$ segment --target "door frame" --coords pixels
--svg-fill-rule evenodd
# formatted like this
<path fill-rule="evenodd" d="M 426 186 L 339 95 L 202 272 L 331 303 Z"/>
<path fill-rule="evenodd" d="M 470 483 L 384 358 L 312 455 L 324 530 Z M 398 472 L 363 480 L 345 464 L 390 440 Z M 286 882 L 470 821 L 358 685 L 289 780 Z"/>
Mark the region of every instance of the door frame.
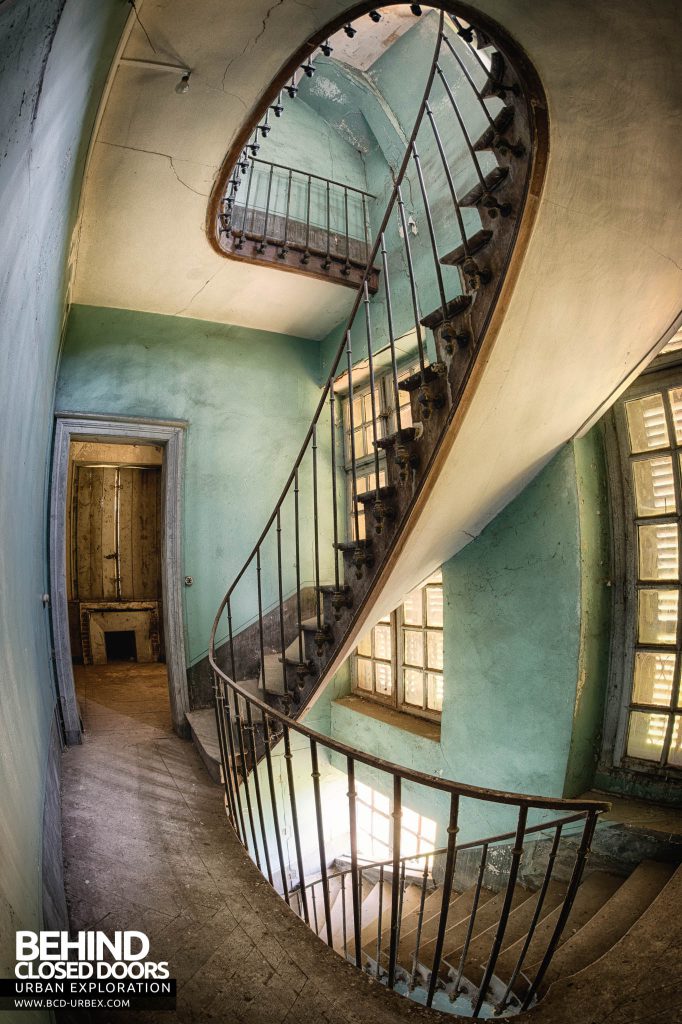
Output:
<path fill-rule="evenodd" d="M 50 590 L 55 669 L 66 744 L 80 744 L 82 729 L 75 688 L 69 628 L 66 577 L 66 520 L 70 442 L 77 439 L 100 442 L 154 444 L 163 446 L 162 481 L 162 530 L 161 563 L 163 606 L 163 623 L 172 721 L 174 730 L 183 737 L 190 735 L 186 715 L 190 711 L 185 656 L 185 638 L 182 593 L 182 489 L 186 420 L 155 420 L 60 411 L 55 413 L 55 427 L 50 496 L 49 543 Z"/>

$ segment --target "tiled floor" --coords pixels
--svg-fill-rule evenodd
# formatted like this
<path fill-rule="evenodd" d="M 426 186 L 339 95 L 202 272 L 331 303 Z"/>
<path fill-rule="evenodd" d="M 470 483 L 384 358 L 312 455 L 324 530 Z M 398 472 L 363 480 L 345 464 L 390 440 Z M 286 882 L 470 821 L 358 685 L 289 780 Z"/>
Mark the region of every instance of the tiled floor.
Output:
<path fill-rule="evenodd" d="M 285 906 L 259 874 L 226 824 L 220 788 L 212 783 L 193 746 L 172 734 L 164 666 L 122 664 L 76 670 L 77 685 L 86 731 L 83 745 L 68 750 L 63 757 L 63 825 L 67 888 L 72 928 L 145 930 L 151 941 L 150 960 L 167 960 L 178 983 L 178 1013 L 100 1012 L 96 1020 L 163 1022 L 208 1021 L 309 1024 L 386 1024 L 419 1014 L 421 1020 L 447 1020 L 442 1014 L 432 1014 L 375 984 L 326 948 Z"/>

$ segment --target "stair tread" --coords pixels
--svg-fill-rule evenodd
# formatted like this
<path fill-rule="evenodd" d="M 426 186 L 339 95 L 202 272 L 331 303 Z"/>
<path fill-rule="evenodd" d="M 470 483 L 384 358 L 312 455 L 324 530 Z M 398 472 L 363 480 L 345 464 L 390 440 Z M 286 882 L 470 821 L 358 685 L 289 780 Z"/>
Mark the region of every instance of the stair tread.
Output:
<path fill-rule="evenodd" d="M 480 251 L 489 244 L 493 237 L 493 232 L 490 230 L 482 229 L 467 240 L 466 249 L 463 243 L 445 255 L 440 258 L 441 264 L 453 266 L 460 265 L 468 255 L 474 255 Z"/>
<path fill-rule="evenodd" d="M 473 982 L 479 982 L 488 959 L 499 921 L 496 921 L 486 929 L 478 933 L 472 941 L 468 950 L 463 974 Z M 536 910 L 539 892 L 529 894 L 529 898 L 522 902 L 510 913 L 503 938 L 503 948 L 511 945 L 520 939 L 524 941 Z M 539 921 L 541 921 L 563 902 L 567 888 L 567 883 L 550 880 L 540 914 Z M 463 946 L 455 954 L 454 963 L 450 960 L 451 966 L 458 968 Z"/>
<path fill-rule="evenodd" d="M 479 181 L 460 201 L 460 206 L 465 207 L 469 207 L 476 206 L 481 200 L 484 194 L 492 192 L 502 185 L 508 175 L 508 168 L 503 166 L 498 165 L 485 175 L 483 179 L 485 186 Z"/>
<path fill-rule="evenodd" d="M 472 941 L 492 926 L 496 927 L 505 897 L 504 888 L 487 900 L 483 906 L 479 905 L 475 920 Z M 445 933 L 445 939 L 443 947 L 443 959 L 450 963 L 458 963 L 465 940 L 469 924 L 469 913 L 465 918 L 449 925 Z M 532 893 L 528 890 L 517 884 L 512 897 L 511 907 L 512 911 L 530 899 Z M 432 963 L 435 950 L 435 939 L 420 951 L 420 961 L 428 966 Z"/>
<path fill-rule="evenodd" d="M 447 303 L 445 311 L 447 314 L 447 319 L 451 320 L 467 311 L 471 304 L 472 300 L 470 295 L 462 294 L 455 297 Z M 423 317 L 420 322 L 422 326 L 434 330 L 444 321 L 443 309 L 439 306 L 432 312 Z"/>
<path fill-rule="evenodd" d="M 422 376 L 425 383 L 430 383 L 435 381 L 446 380 L 447 369 L 442 362 L 435 362 L 425 366 L 424 371 L 418 370 L 413 374 L 400 380 L 398 385 L 399 389 L 408 392 L 416 391 L 422 384 Z"/>
<path fill-rule="evenodd" d="M 675 870 L 674 865 L 651 861 L 645 861 L 640 864 L 607 901 L 586 923 L 565 942 L 555 955 L 545 978 L 545 986 L 560 977 L 576 973 L 596 960 L 622 938 L 669 881 Z"/>
<path fill-rule="evenodd" d="M 409 931 L 416 927 L 421 897 L 421 886 L 416 884 L 407 886 L 403 897 L 403 911 L 401 920 L 400 939 L 398 954 L 398 962 L 400 962 L 400 950 L 403 944 L 403 937 L 405 930 Z M 387 961 L 390 947 L 390 897 L 387 910 L 385 906 L 382 913 L 382 927 L 381 940 L 382 962 Z M 363 951 L 372 958 L 376 958 L 376 929 L 368 945 L 363 942 Z M 429 899 L 435 896 L 438 890 L 429 894 L 425 900 L 424 920 L 426 920 L 427 906 Z"/>
<path fill-rule="evenodd" d="M 357 494 L 357 501 L 362 504 L 370 504 L 376 500 L 377 492 L 377 488 L 373 488 L 362 494 Z M 391 486 L 380 486 L 378 490 L 379 498 L 382 500 L 393 497 L 396 492 L 395 487 Z"/>
<path fill-rule="evenodd" d="M 561 938 L 559 948 L 576 931 L 594 915 L 622 884 L 623 878 L 601 871 L 589 874 L 579 887 L 568 921 Z M 524 960 L 524 972 L 533 975 L 533 967 L 541 961 L 561 911 L 560 905 L 538 924 Z M 502 977 L 508 976 L 513 971 L 524 942 L 522 938 L 502 949 L 495 972 Z"/>

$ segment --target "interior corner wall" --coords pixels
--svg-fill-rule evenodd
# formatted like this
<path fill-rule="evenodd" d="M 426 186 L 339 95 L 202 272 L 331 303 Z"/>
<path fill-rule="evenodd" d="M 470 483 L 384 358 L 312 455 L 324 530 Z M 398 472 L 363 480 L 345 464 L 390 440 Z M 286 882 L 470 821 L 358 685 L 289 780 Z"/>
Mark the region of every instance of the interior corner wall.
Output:
<path fill-rule="evenodd" d="M 67 254 L 75 216 L 87 143 L 106 75 L 128 13 L 128 5 L 119 0 L 17 0 L 0 5 L 0 205 L 3 227 L 0 243 L 0 427 L 4 454 L 0 462 L 0 945 L 0 976 L 14 976 L 14 930 L 42 927 L 42 843 L 47 770 L 55 697 L 51 669 L 48 612 L 42 605 L 42 594 L 47 592 L 46 529 L 47 486 L 54 388 L 64 310 Z M 56 786 L 58 772 L 48 773 Z"/>
<path fill-rule="evenodd" d="M 296 458 L 319 399 L 317 344 L 309 340 L 199 320 L 125 310 L 74 305 L 69 317 L 57 391 L 57 409 L 82 413 L 187 421 L 183 491 L 183 574 L 193 578 L 193 586 L 184 588 L 187 662 L 193 666 L 205 657 L 213 618 L 223 595 L 249 555 L 277 501 Z M 263 562 L 264 609 L 269 608 L 265 593 L 274 546 Z M 244 625 L 233 605 L 235 634 Z M 325 466 L 320 466 L 320 487 L 326 486 Z M 293 555 L 285 561 L 291 570 Z M 248 588 L 254 597 L 255 584 Z"/>
<path fill-rule="evenodd" d="M 444 597 L 445 689 L 440 742 L 422 737 L 360 713 L 343 703 L 331 703 L 330 734 L 386 759 L 433 774 L 478 786 L 559 797 L 565 794 L 567 781 L 587 789 L 591 781 L 608 652 L 608 625 L 602 616 L 607 598 L 594 591 L 607 583 L 600 561 L 604 550 L 601 536 L 587 536 L 588 517 L 599 509 L 598 454 L 591 439 L 566 445 L 520 495 L 479 536 L 443 566 Z M 461 836 L 462 841 L 515 828 L 514 813 L 498 805 L 462 801 Z M 405 796 L 406 805 L 447 824 L 447 806 L 430 791 L 421 790 L 414 807 Z M 589 598 L 590 650 L 586 655 L 582 608 Z M 573 742 L 576 715 L 580 736 Z"/>

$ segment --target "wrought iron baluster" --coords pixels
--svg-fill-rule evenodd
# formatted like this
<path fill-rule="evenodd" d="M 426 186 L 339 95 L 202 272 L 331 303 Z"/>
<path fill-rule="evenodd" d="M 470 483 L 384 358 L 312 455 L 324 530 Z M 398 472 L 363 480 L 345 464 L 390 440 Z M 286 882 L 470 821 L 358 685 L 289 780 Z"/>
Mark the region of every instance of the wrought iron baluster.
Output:
<path fill-rule="evenodd" d="M 325 846 L 324 827 L 320 786 L 320 776 L 316 741 L 310 738 L 310 747 L 314 796 L 320 865 L 322 891 L 325 916 L 325 928 L 328 946 L 333 947 L 328 877 L 327 870 Z"/>
<path fill-rule="evenodd" d="M 495 128 L 495 123 L 486 105 L 483 97 L 472 77 L 461 58 L 454 48 L 450 39 L 443 32 L 442 38 L 465 76 L 478 100 L 490 127 Z"/>
<path fill-rule="evenodd" d="M 467 259 L 470 255 L 470 251 L 459 200 L 450 168 L 445 152 L 441 136 L 435 120 L 435 116 L 428 102 L 425 105 L 425 111 L 429 120 L 439 153 L 452 200 L 461 240 L 464 252 Z"/>
<path fill-rule="evenodd" d="M 321 655 L 325 638 L 322 625 L 322 597 L 320 587 L 319 527 L 318 490 L 317 449 L 317 424 L 315 423 L 312 430 L 312 460 L 313 482 L 313 521 L 314 533 L 313 537 L 314 547 L 314 570 L 316 597 L 316 633 L 315 640 L 318 655 Z"/>
<path fill-rule="evenodd" d="M 597 819 L 597 812 L 588 810 L 580 846 L 577 853 L 574 867 L 558 920 L 542 961 L 533 981 L 529 987 L 522 1004 L 521 1011 L 527 1009 L 539 988 L 551 961 L 573 906 L 576 894 L 581 881 L 585 863 L 589 854 Z"/>
<path fill-rule="evenodd" d="M 313 909 L 314 927 L 315 933 L 319 935 L 319 923 L 318 918 L 317 903 L 316 886 L 317 882 L 313 882 L 311 888 L 311 892 L 313 903 Z"/>
<path fill-rule="evenodd" d="M 286 902 L 290 906 L 290 899 L 279 822 L 271 752 L 271 741 L 268 717 L 264 712 L 262 716 L 263 724 L 263 736 L 265 747 L 265 756 L 272 815 L 272 819 L 280 871 L 283 896 Z"/>
<path fill-rule="evenodd" d="M 267 833 L 263 809 L 258 766 L 254 724 L 250 700 L 246 698 L 246 713 L 247 723 L 244 728 L 248 733 L 256 801 L 264 856 L 268 881 L 273 887 L 273 879 L 267 837 Z"/>
<path fill-rule="evenodd" d="M 380 497 L 380 463 L 378 442 L 379 438 L 377 405 L 374 366 L 373 339 L 368 288 L 366 278 L 363 285 L 363 300 L 365 311 L 369 374 L 370 394 L 372 417 L 372 432 L 374 451 L 374 457 L 376 500 L 373 505 L 373 514 L 375 521 L 375 529 L 378 534 L 382 532 L 384 521 L 387 511 Z"/>
<path fill-rule="evenodd" d="M 346 874 L 344 871 L 341 876 L 341 891 L 342 913 L 342 937 L 344 958 L 347 956 L 347 931 L 346 908 Z"/>
<path fill-rule="evenodd" d="M 260 254 L 264 253 L 267 245 L 267 235 L 269 222 L 270 204 L 274 171 L 274 167 L 271 163 L 268 178 L 268 185 L 266 199 L 266 205 L 262 240 L 256 248 L 256 252 Z"/>
<path fill-rule="evenodd" d="M 482 846 L 481 856 L 475 891 L 466 934 L 464 943 L 458 966 L 456 977 L 453 986 L 453 991 L 455 998 L 459 991 L 460 985 L 472 937 L 478 909 L 487 860 L 488 852 L 488 844 L 484 843 Z"/>
<path fill-rule="evenodd" d="M 232 789 L 232 778 L 228 763 L 228 758 L 226 738 L 224 734 L 224 724 L 221 706 L 221 694 L 222 684 L 219 680 L 217 675 L 214 671 L 213 675 L 214 685 L 214 702 L 216 721 L 216 726 L 220 751 L 224 791 L 230 819 L 235 830 L 238 828 L 235 804 Z"/>
<path fill-rule="evenodd" d="M 235 720 L 237 737 L 241 762 L 244 790 L 246 801 L 248 818 L 253 841 L 253 851 L 256 864 L 260 871 L 261 865 L 250 791 L 249 780 L 249 769 L 246 757 L 243 730 L 241 710 L 241 699 L 235 691 Z"/>
<path fill-rule="evenodd" d="M 338 595 L 340 588 L 339 555 L 338 544 L 339 540 L 338 535 L 337 476 L 336 452 L 335 394 L 334 382 L 332 378 L 329 392 L 331 436 L 331 459 L 332 493 L 333 534 L 334 554 L 334 567 L 335 589 Z"/>
<path fill-rule="evenodd" d="M 497 929 L 476 1000 L 473 1009 L 473 1016 L 477 1017 L 482 1007 L 490 981 L 493 975 L 506 929 L 515 889 L 520 863 L 523 853 L 523 846 L 528 810 L 527 805 L 521 805 L 519 809 L 517 827 L 506 891 Z"/>
<path fill-rule="evenodd" d="M 459 18 L 453 15 L 453 20 L 457 28 L 457 34 L 466 44 L 469 51 L 476 60 L 487 78 L 489 75 L 489 70 L 486 66 L 477 50 L 473 45 L 473 31 L 471 27 L 465 28 Z"/>
<path fill-rule="evenodd" d="M 293 830 L 300 889 L 303 906 L 303 915 L 306 923 L 310 924 L 305 887 L 305 879 L 303 865 L 302 847 L 301 846 L 295 790 L 295 783 L 292 764 L 293 756 L 290 743 L 289 726 L 283 723 L 283 738 L 285 750 L 284 756 L 285 760 L 292 818 L 292 830 Z"/>
<path fill-rule="evenodd" d="M 322 264 L 322 268 L 326 270 L 331 266 L 330 254 L 331 250 L 331 218 L 330 195 L 330 184 L 328 180 L 326 183 L 326 253 L 325 258 Z"/>
<path fill-rule="evenodd" d="M 418 913 L 416 938 L 412 969 L 409 984 L 409 990 L 413 991 L 416 986 L 416 979 L 423 924 L 424 910 L 429 867 L 429 858 L 426 856 L 423 870 L 419 909 Z"/>
<path fill-rule="evenodd" d="M 306 220 L 305 243 L 305 249 L 301 259 L 302 264 L 306 265 L 310 260 L 310 221 L 311 197 L 312 177 L 308 173 L 307 178 L 306 205 Z"/>
<path fill-rule="evenodd" d="M 406 867 L 406 862 L 403 860 L 401 867 L 401 872 L 399 894 L 398 922 L 397 941 L 397 946 L 399 947 L 402 923 L 402 918 L 404 898 Z"/>
<path fill-rule="evenodd" d="M 394 396 L 396 423 L 396 428 L 399 435 L 402 429 L 400 407 L 400 395 L 398 383 L 398 376 L 391 294 L 387 252 L 384 233 L 381 232 L 381 248 L 384 290 L 386 302 L 386 308 L 391 360 L 392 380 Z"/>
<path fill-rule="evenodd" d="M 450 800 L 450 808 L 446 860 L 442 885 L 442 896 L 439 921 L 434 954 L 426 1002 L 429 1008 L 432 1004 L 438 981 L 453 884 L 453 880 L 457 854 L 456 845 L 456 837 L 458 829 L 459 801 L 459 795 L 452 794 Z"/>
<path fill-rule="evenodd" d="M 363 191 L 362 196 L 362 211 L 364 235 L 365 261 L 365 265 L 368 267 L 370 259 L 370 251 L 369 228 L 367 207 L 366 200 L 366 195 Z"/>
<path fill-rule="evenodd" d="M 448 318 L 447 301 L 445 293 L 442 271 L 437 245 L 436 235 L 425 183 L 421 161 L 415 142 L 412 143 L 412 153 L 425 210 L 426 217 L 436 278 L 444 321 Z"/>
<path fill-rule="evenodd" d="M 278 506 L 276 520 L 278 583 L 279 619 L 280 644 L 284 693 L 288 694 L 288 684 L 287 675 L 285 634 L 284 621 L 283 580 L 282 568 L 281 523 L 281 511 Z"/>
<path fill-rule="evenodd" d="M 530 925 L 519 956 L 504 993 L 495 1010 L 500 1013 L 505 1009 L 517 978 L 521 970 L 537 926 L 546 896 L 557 853 L 563 826 L 559 824 L 556 828 L 547 866 Z"/>
<path fill-rule="evenodd" d="M 286 208 L 285 217 L 283 243 L 278 255 L 280 259 L 285 259 L 288 253 L 288 247 L 287 247 L 289 223 L 292 185 L 292 176 L 293 172 L 291 167 L 288 172 Z"/>
<path fill-rule="evenodd" d="M 397 185 L 397 203 L 406 257 L 416 335 L 422 387 L 424 384 L 425 356 L 418 297 L 410 244 L 409 239 L 409 231 L 405 214 L 405 207 L 400 186 Z"/>
<path fill-rule="evenodd" d="M 232 775 L 235 799 L 238 815 L 240 841 L 248 851 L 248 841 L 241 799 L 239 774 L 237 769 L 235 744 L 234 740 L 230 697 L 231 689 L 224 687 L 222 698 L 222 710 L 224 722 L 224 731 L 230 756 L 230 769 Z"/>
<path fill-rule="evenodd" d="M 261 564 L 260 545 L 256 550 L 256 565 L 257 587 L 258 614 L 259 644 L 261 675 L 263 683 L 263 688 L 265 688 L 264 638 L 263 629 L 262 583 L 261 578 L 262 569 Z"/>
<path fill-rule="evenodd" d="M 346 333 L 346 351 L 349 392 L 348 397 L 349 438 L 351 462 L 351 481 L 352 511 L 355 530 L 355 541 L 359 542 L 360 538 L 359 525 L 359 515 L 357 491 L 357 468 L 355 444 L 354 413 L 353 375 L 352 360 L 352 348 L 351 333 L 349 329 Z"/>
<path fill-rule="evenodd" d="M 454 95 L 447 79 L 441 67 L 437 64 L 436 69 L 454 112 L 459 125 L 468 151 L 484 195 L 488 194 L 489 190 L 482 172 L 478 156 L 475 150 L 467 128 Z"/>
<path fill-rule="evenodd" d="M 300 531 L 299 508 L 299 472 L 297 467 L 295 471 L 294 480 L 294 504 L 295 526 L 295 545 L 296 579 L 297 622 L 298 634 L 299 672 L 303 672 L 304 660 L 303 633 L 302 624 L 302 608 L 300 562 Z"/>
<path fill-rule="evenodd" d="M 384 878 L 385 871 L 383 863 L 380 867 L 379 898 L 377 930 L 376 961 L 376 976 L 379 980 L 382 974 L 381 965 L 382 939 L 383 915 L 383 900 Z"/>
<path fill-rule="evenodd" d="M 355 776 L 355 766 L 353 758 L 349 756 L 347 760 L 348 793 L 349 809 L 349 827 L 351 854 L 351 869 L 353 920 L 355 963 L 357 967 L 361 967 L 362 960 L 360 918 L 360 884 L 358 870 L 357 837 L 356 799 Z"/>
<path fill-rule="evenodd" d="M 390 942 L 388 972 L 388 985 L 389 989 L 394 989 L 398 948 L 398 915 L 399 901 L 398 882 L 400 871 L 401 830 L 402 811 L 401 778 L 398 774 L 393 776 L 393 804 L 392 867 L 391 910 L 390 931 Z"/>
<path fill-rule="evenodd" d="M 248 174 L 247 189 L 245 199 L 244 211 L 242 221 L 242 233 L 235 244 L 235 248 L 241 250 L 244 246 L 246 230 L 246 223 L 249 210 L 249 202 L 251 191 L 253 178 L 255 173 L 255 166 L 253 161 L 249 161 L 248 170 Z M 253 215 L 251 219 L 253 223 Z"/>
<path fill-rule="evenodd" d="M 347 276 L 350 272 L 350 246 L 349 223 L 348 194 L 348 188 L 344 186 L 344 204 L 345 226 L 345 248 L 346 256 L 345 265 L 342 272 Z"/>

